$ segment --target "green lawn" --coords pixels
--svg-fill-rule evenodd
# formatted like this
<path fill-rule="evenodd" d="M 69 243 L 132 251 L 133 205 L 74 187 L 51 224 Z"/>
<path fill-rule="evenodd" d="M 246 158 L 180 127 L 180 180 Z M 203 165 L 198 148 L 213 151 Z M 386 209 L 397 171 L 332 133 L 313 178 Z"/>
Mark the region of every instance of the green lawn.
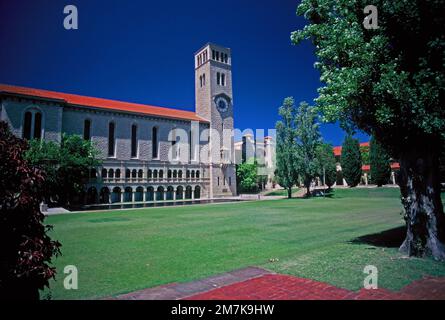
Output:
<path fill-rule="evenodd" d="M 57 281 L 51 283 L 51 295 L 53 299 L 79 298 L 98 298 L 123 293 L 167 283 L 193 280 L 251 265 L 261 266 L 275 271 L 319 280 L 354 290 L 361 288 L 364 277 L 363 268 L 369 264 L 377 266 L 379 271 L 379 286 L 391 289 L 397 289 L 426 274 L 445 276 L 445 264 L 428 259 L 407 259 L 399 254 L 396 247 L 380 246 L 353 239 L 402 226 L 401 209 L 397 189 L 336 190 L 332 197 L 307 199 L 275 200 L 209 205 L 146 209 L 51 216 L 46 221 L 54 226 L 53 237 L 61 241 L 63 255 L 54 261 L 58 271 Z M 63 286 L 63 269 L 64 265 L 76 265 L 79 271 L 79 290 L 65 290 Z M 279 262 L 269 262 L 273 258 L 278 258 Z"/>
<path fill-rule="evenodd" d="M 287 189 L 278 189 L 276 190 L 275 190 L 268 192 L 263 195 L 267 196 L 287 196 L 288 194 L 288 193 Z M 299 191 L 299 188 L 294 187 L 293 189 L 292 187 L 292 194 L 294 194 Z"/>

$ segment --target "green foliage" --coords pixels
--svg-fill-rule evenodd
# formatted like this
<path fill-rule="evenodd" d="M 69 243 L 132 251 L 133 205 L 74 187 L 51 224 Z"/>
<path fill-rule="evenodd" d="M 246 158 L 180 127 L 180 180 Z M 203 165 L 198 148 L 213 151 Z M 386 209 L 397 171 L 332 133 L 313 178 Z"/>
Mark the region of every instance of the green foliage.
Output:
<path fill-rule="evenodd" d="M 30 143 L 30 148 L 26 153 L 25 158 L 33 165 L 43 169 L 47 173 L 46 192 L 46 196 L 51 195 L 53 199 L 56 199 L 60 205 L 67 205 L 83 192 L 88 175 L 89 169 L 96 167 L 101 163 L 97 159 L 98 152 L 93 145 L 91 141 L 88 141 L 77 135 L 63 135 L 61 144 L 50 141 L 32 140 Z"/>
<path fill-rule="evenodd" d="M 238 187 L 239 192 L 258 192 L 258 183 L 257 166 L 256 162 L 254 163 L 244 163 L 237 165 L 236 171 Z"/>
<path fill-rule="evenodd" d="M 366 146 L 360 146 L 360 150 L 362 159 L 362 163 L 367 165 L 370 164 L 370 148 Z"/>
<path fill-rule="evenodd" d="M 335 183 L 337 178 L 336 161 L 332 145 L 327 143 L 323 143 L 318 146 L 317 151 L 317 156 L 320 166 L 320 175 L 322 180 L 329 188 Z"/>
<path fill-rule="evenodd" d="M 305 102 L 301 102 L 296 114 L 295 120 L 296 130 L 297 172 L 307 190 L 307 194 L 310 195 L 309 190 L 310 185 L 313 179 L 320 174 L 320 165 L 317 152 L 317 149 L 321 142 L 321 135 L 320 135 L 317 110 L 315 108 L 311 107 Z"/>
<path fill-rule="evenodd" d="M 378 143 L 373 136 L 370 143 L 370 158 L 371 172 L 370 170 L 372 182 L 377 185 L 380 186 L 387 183 L 390 177 L 391 172 L 390 163 L 390 158 L 387 153 L 385 149 Z"/>
<path fill-rule="evenodd" d="M 360 149 L 359 140 L 355 139 L 350 135 L 347 135 L 343 143 L 342 147 L 341 162 L 342 172 L 345 179 L 349 186 L 354 187 L 358 185 L 360 181 L 362 173 L 362 163 Z"/>
<path fill-rule="evenodd" d="M 289 190 L 291 190 L 292 186 L 298 181 L 298 177 L 297 166 L 298 162 L 296 150 L 296 130 L 295 117 L 296 113 L 294 100 L 291 96 L 284 99 L 283 105 L 279 109 L 279 113 L 281 120 L 276 123 L 277 136 L 276 151 L 276 170 L 275 172 L 278 183 L 283 187 Z M 289 197 L 291 197 L 291 191 L 289 193 Z"/>
<path fill-rule="evenodd" d="M 318 60 L 314 65 L 320 70 L 323 86 L 319 90 L 319 95 L 316 101 L 326 121 L 340 121 L 344 128 L 352 129 L 356 127 L 375 136 L 396 159 L 407 148 L 412 148 L 416 144 L 429 143 L 433 146 L 442 145 L 445 137 L 445 64 L 445 42 L 443 28 L 445 24 L 444 0 L 416 1 L 377 0 L 372 2 L 378 9 L 378 30 L 366 30 L 362 24 L 364 17 L 363 8 L 370 3 L 365 0 L 303 0 L 297 10 L 297 14 L 305 17 L 310 22 L 303 29 L 292 33 L 291 39 L 296 44 L 308 38 L 313 42 Z"/>

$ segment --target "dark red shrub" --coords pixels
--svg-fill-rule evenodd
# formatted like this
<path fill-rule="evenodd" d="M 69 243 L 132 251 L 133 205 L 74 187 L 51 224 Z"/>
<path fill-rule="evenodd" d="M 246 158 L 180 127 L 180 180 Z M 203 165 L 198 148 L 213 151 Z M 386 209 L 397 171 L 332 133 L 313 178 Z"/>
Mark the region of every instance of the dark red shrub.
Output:
<path fill-rule="evenodd" d="M 51 240 L 47 233 L 51 227 L 43 224 L 44 216 L 40 211 L 40 203 L 43 198 L 43 194 L 45 179 L 44 172 L 29 165 L 23 158 L 24 153 L 28 148 L 27 142 L 14 136 L 9 129 L 7 123 L 0 121 L 0 244 L 1 248 L 0 269 L 0 298 L 7 299 L 39 299 L 39 290 L 49 285 L 49 280 L 55 276 L 55 268 L 50 266 L 51 258 L 56 255 L 60 254 L 60 242 Z"/>

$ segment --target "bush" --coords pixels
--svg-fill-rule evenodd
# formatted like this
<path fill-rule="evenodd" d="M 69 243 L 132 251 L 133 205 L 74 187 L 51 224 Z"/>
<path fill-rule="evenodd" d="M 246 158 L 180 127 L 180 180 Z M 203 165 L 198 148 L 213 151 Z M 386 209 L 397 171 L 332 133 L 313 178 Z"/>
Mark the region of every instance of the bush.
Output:
<path fill-rule="evenodd" d="M 0 264 L 0 299 L 39 299 L 39 290 L 49 285 L 49 280 L 55 276 L 56 268 L 50 267 L 51 259 L 54 255 L 60 254 L 60 242 L 52 241 L 47 234 L 51 227 L 43 224 L 44 216 L 40 211 L 40 203 L 44 195 L 45 174 L 41 170 L 31 167 L 22 157 L 28 147 L 26 141 L 16 137 L 10 132 L 7 123 L 0 121 L 0 182 L 1 186 L 0 191 L 0 242 L 2 246 Z"/>

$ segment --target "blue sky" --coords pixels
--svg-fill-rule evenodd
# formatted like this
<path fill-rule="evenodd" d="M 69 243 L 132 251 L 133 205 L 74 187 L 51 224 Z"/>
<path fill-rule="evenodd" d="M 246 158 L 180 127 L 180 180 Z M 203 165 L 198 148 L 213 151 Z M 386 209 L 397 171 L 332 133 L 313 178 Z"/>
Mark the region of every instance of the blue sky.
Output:
<path fill-rule="evenodd" d="M 190 110 L 194 110 L 194 52 L 207 42 L 213 42 L 232 48 L 232 63 L 235 118 L 235 126 L 242 130 L 246 128 L 273 129 L 278 118 L 277 111 L 283 99 L 288 96 L 293 96 L 297 102 L 304 100 L 310 102 L 317 96 L 317 89 L 320 85 L 318 71 L 313 68 L 315 60 L 312 46 L 307 42 L 295 47 L 290 41 L 290 32 L 304 26 L 304 19 L 295 15 L 297 0 L 232 0 L 201 2 L 190 1 L 96 0 L 81 1 L 39 0 L 16 0 L 12 1 L 0 1 L 0 83 L 4 83 L 86 95 Z M 79 12 L 79 29 L 68 31 L 63 28 L 63 7 L 68 4 L 76 5 Z M 336 145 L 341 144 L 345 133 L 336 125 L 322 125 L 322 133 L 325 140 Z M 359 141 L 367 141 L 367 135 L 358 134 Z"/>

